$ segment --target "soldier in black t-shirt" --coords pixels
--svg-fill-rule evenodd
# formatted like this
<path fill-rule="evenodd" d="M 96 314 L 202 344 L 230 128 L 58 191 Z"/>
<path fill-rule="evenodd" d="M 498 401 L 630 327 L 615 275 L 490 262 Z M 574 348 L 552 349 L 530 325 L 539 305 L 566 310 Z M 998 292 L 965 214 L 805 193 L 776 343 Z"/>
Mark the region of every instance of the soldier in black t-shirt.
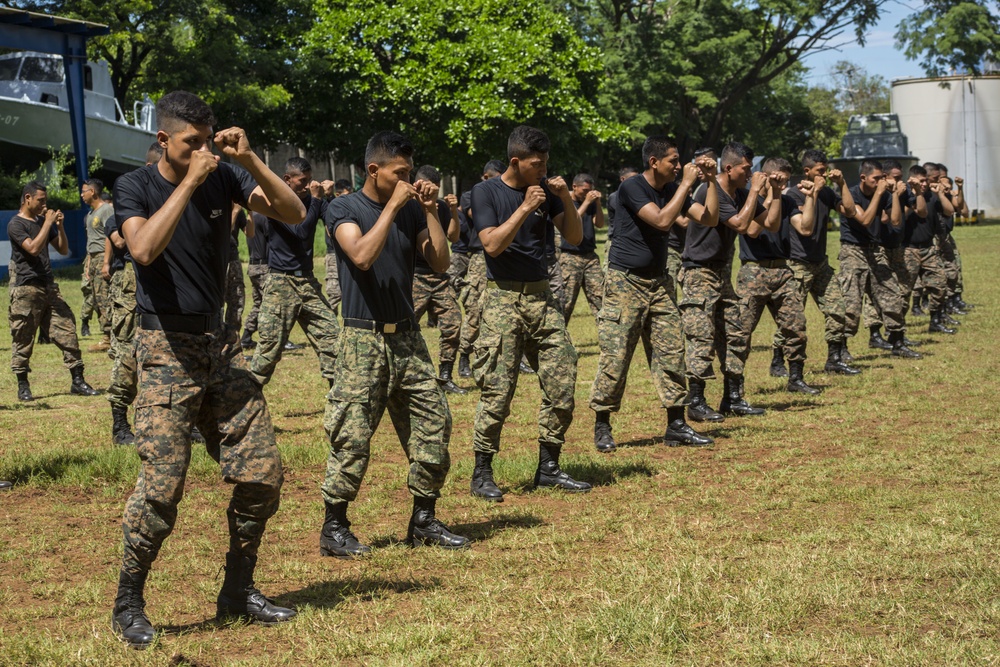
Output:
<path fill-rule="evenodd" d="M 11 336 L 11 368 L 18 381 L 18 399 L 22 401 L 34 401 L 28 378 L 36 331 L 46 322 L 42 318 L 47 314 L 47 332 L 51 340 L 62 351 L 64 364 L 72 376 L 71 393 L 88 396 L 98 394 L 83 378 L 84 366 L 75 327 L 74 315 L 62 297 L 53 275 L 49 258 L 49 244 L 61 254 L 69 254 L 69 244 L 63 225 L 62 211 L 47 209 L 47 189 L 38 181 L 30 181 L 22 189 L 19 212 L 8 221 L 7 232 L 10 241 L 13 276 L 10 288 L 9 321 Z"/>
<path fill-rule="evenodd" d="M 268 217 L 253 212 L 248 220 L 245 232 L 247 240 L 248 256 L 247 276 L 251 284 L 251 293 L 252 305 L 244 322 L 244 331 L 241 341 L 241 347 L 245 350 L 251 350 L 255 348 L 257 343 L 252 336 L 258 330 L 260 308 L 263 298 L 264 281 L 269 271 L 267 238 L 269 233 Z"/>
<path fill-rule="evenodd" d="M 504 496 L 493 480 L 492 461 L 500 446 L 501 433 L 516 389 L 522 353 L 537 372 L 543 395 L 539 418 L 539 463 L 534 480 L 535 485 L 557 487 L 571 491 L 590 491 L 590 484 L 576 481 L 559 468 L 559 457 L 573 414 L 577 355 L 567 335 L 564 316 L 550 289 L 546 256 L 546 240 L 550 227 L 557 226 L 568 243 L 577 244 L 583 240 L 582 227 L 566 183 L 558 176 L 545 183 L 550 143 L 547 135 L 532 127 L 518 126 L 508 139 L 508 167 L 500 177 L 483 181 L 472 188 L 473 225 L 484 247 L 488 281 L 482 300 L 482 327 L 475 345 L 473 370 L 482 395 L 476 413 L 473 441 L 476 462 L 470 486 L 473 495 L 498 503 Z"/>
<path fill-rule="evenodd" d="M 607 220 L 608 224 L 607 241 L 610 245 L 613 237 L 613 228 L 614 218 L 617 207 L 617 201 L 618 199 L 617 190 L 610 194 L 607 200 Z M 619 169 L 619 184 L 623 183 L 627 180 L 640 173 L 638 170 L 630 166 L 626 166 Z M 605 258 L 607 260 L 607 251 Z"/>
<path fill-rule="evenodd" d="M 191 455 L 191 426 L 198 425 L 211 456 L 220 463 L 223 479 L 235 486 L 228 511 L 230 542 L 223 585 L 217 600 L 217 618 L 239 617 L 268 624 L 290 620 L 296 612 L 274 605 L 253 584 L 259 546 L 267 521 L 278 508 L 283 475 L 270 415 L 260 387 L 244 364 L 237 328 L 226 326 L 222 319 L 234 203 L 294 225 L 306 217 L 302 202 L 252 151 L 243 130 L 235 127 L 214 134 L 212 110 L 195 95 L 177 90 L 162 97 L 157 104 L 158 140 L 165 152 L 157 163 L 120 176 L 115 185 L 117 222 L 131 253 L 136 274 L 138 390 L 135 422 L 136 444 L 142 464 L 135 490 L 126 504 L 123 523 L 124 553 L 113 614 L 113 627 L 131 647 L 145 648 L 156 636 L 145 613 L 144 588 L 150 568 L 175 522 Z M 211 152 L 213 143 L 240 166 L 224 163 Z"/>
<path fill-rule="evenodd" d="M 601 204 L 601 193 L 594 189 L 594 179 L 588 174 L 581 173 L 574 178 L 571 196 L 582 223 L 584 237 L 582 243 L 574 245 L 563 240 L 560 247 L 561 251 L 559 263 L 565 286 L 565 316 L 567 323 L 571 316 L 581 289 L 584 293 L 595 319 L 601 308 L 604 276 L 596 250 L 596 229 L 605 227 L 605 219 Z"/>
<path fill-rule="evenodd" d="M 742 416 L 763 414 L 764 410 L 750 406 L 743 397 L 744 349 L 748 344 L 748 335 L 743 329 L 739 299 L 732 285 L 732 263 L 736 236 L 746 233 L 753 221 L 763 225 L 768 214 L 771 192 L 766 175 L 758 173 L 751 176 L 753 153 L 746 145 L 734 141 L 724 148 L 721 155 L 721 172 L 718 178 L 719 223 L 713 227 L 698 225 L 688 228 L 679 279 L 684 295 L 679 305 L 686 342 L 686 370 L 689 388 L 688 417 L 694 421 L 724 421 L 723 412 Z M 705 401 L 704 390 L 707 380 L 715 377 L 712 365 L 716 355 L 724 375 L 725 389 L 719 412 L 712 410 Z M 709 190 L 703 186 L 697 190 L 693 201 L 704 204 Z M 761 203 L 761 195 L 768 197 Z"/>
<path fill-rule="evenodd" d="M 844 297 L 835 273 L 828 260 L 827 247 L 828 228 L 832 211 L 838 212 L 843 219 L 855 215 L 855 205 L 848 186 L 841 172 L 837 169 L 829 170 L 827 157 L 822 151 L 810 149 L 804 152 L 801 162 L 804 178 L 822 185 L 816 193 L 815 220 L 811 235 L 802 235 L 793 227 L 790 232 L 790 256 L 788 265 L 803 291 L 803 304 L 810 294 L 825 319 L 824 337 L 828 347 L 828 355 L 824 372 L 848 375 L 856 375 L 861 371 L 848 365 L 846 357 L 845 314 Z M 779 329 L 775 334 L 770 374 L 775 377 L 787 376 L 783 350 L 784 340 Z M 801 207 L 805 202 L 805 195 L 794 187 L 786 193 Z M 828 178 L 834 187 L 825 185 Z"/>
<path fill-rule="evenodd" d="M 709 227 L 718 223 L 718 206 L 715 159 L 701 157 L 696 164 L 685 164 L 681 181 L 676 182 L 680 161 L 676 146 L 665 136 L 651 136 L 644 141 L 643 154 L 646 170 L 620 184 L 615 212 L 616 237 L 610 251 L 603 305 L 598 317 L 600 359 L 590 398 L 590 406 L 596 413 L 594 433 L 595 447 L 601 452 L 611 452 L 617 447 L 611 433 L 610 414 L 620 409 L 633 355 L 641 339 L 657 395 L 668 416 L 664 442 L 669 445 L 705 446 L 715 441 L 694 431 L 684 420 L 685 383 L 684 378 L 684 343 L 673 284 L 665 272 L 668 234 L 678 216 L 684 213 L 697 223 Z M 704 204 L 693 204 L 690 194 L 700 175 L 710 190 Z"/>

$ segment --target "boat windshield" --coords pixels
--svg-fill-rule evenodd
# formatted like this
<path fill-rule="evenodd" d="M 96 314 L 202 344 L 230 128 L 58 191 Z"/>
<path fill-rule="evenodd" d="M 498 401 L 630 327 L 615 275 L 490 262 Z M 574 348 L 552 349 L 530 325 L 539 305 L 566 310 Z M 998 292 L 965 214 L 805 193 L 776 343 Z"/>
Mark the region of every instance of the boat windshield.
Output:
<path fill-rule="evenodd" d="M 24 64 L 21 70 L 20 80 L 51 83 L 61 83 L 63 79 L 63 70 L 62 63 L 59 59 L 49 58 L 33 57 L 29 56 L 24 58 Z"/>
<path fill-rule="evenodd" d="M 0 81 L 12 81 L 16 78 L 21 62 L 21 58 L 6 58 L 4 59 L 0 59 Z"/>

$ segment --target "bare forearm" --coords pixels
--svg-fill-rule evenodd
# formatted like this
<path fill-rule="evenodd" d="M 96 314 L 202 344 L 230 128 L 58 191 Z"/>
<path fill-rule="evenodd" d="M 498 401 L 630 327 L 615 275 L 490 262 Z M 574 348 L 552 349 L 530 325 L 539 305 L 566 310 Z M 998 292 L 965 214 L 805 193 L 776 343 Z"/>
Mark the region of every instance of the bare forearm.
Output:
<path fill-rule="evenodd" d="M 138 264 L 147 265 L 153 262 L 163 251 L 170 241 L 194 191 L 198 187 L 184 180 L 174 191 L 161 208 L 143 223 L 136 225 L 127 220 L 122 229 L 133 258 Z"/>
<path fill-rule="evenodd" d="M 596 228 L 603 228 L 605 225 L 605 217 L 603 209 L 599 204 L 596 210 L 596 212 L 593 223 Z"/>
<path fill-rule="evenodd" d="M 534 209 L 526 211 L 522 208 L 518 208 L 513 215 L 500 225 L 480 231 L 479 236 L 485 251 L 492 257 L 498 256 L 507 249 L 519 230 L 521 226 Z"/>
<path fill-rule="evenodd" d="M 572 245 L 579 245 L 583 239 L 583 229 L 581 219 L 577 212 L 573 202 L 568 193 L 564 193 L 561 197 L 564 205 L 564 212 L 559 230 L 566 242 Z"/>
<path fill-rule="evenodd" d="M 43 223 L 40 233 L 35 237 L 26 239 L 22 242 L 21 246 L 23 250 L 33 256 L 37 256 L 48 242 L 51 231 L 52 222 L 47 221 Z"/>
<path fill-rule="evenodd" d="M 810 236 L 813 232 L 815 228 L 815 213 L 816 195 L 811 196 L 807 196 L 803 207 L 799 227 L 797 231 L 804 236 Z"/>
<path fill-rule="evenodd" d="M 758 202 L 758 190 L 751 189 L 745 203 L 740 211 L 734 216 L 723 222 L 725 224 L 741 234 L 746 233 L 754 216 Z"/>
<path fill-rule="evenodd" d="M 925 195 L 921 194 L 916 197 L 914 211 L 918 217 L 927 218 L 927 207 Z"/>
<path fill-rule="evenodd" d="M 58 235 L 53 244 L 58 253 L 65 255 L 69 252 L 68 240 L 64 228 L 60 225 L 58 228 Z"/>
<path fill-rule="evenodd" d="M 342 249 L 346 252 L 350 260 L 359 268 L 366 271 L 372 266 L 384 248 L 390 230 L 398 210 L 387 205 L 372 228 L 351 244 L 341 244 Z"/>
<path fill-rule="evenodd" d="M 276 219 L 287 224 L 293 225 L 301 223 L 305 219 L 306 211 L 304 204 L 292 191 L 279 176 L 269 169 L 255 154 L 251 153 L 247 158 L 243 159 L 241 163 L 253 177 L 270 204 Z"/>
<path fill-rule="evenodd" d="M 429 241 L 425 246 L 424 251 L 425 258 L 433 270 L 438 273 L 445 273 L 449 267 L 450 257 L 448 247 L 448 241 L 442 229 L 436 208 L 432 211 L 428 210 L 426 215 Z"/>

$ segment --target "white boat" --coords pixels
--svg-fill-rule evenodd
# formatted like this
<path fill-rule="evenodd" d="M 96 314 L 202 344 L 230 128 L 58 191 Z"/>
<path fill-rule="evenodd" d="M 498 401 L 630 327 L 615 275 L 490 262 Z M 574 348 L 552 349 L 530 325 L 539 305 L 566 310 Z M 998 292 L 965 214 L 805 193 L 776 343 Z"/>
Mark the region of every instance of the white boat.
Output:
<path fill-rule="evenodd" d="M 68 108 L 69 98 L 65 82 L 65 73 L 61 55 L 25 51 L 0 55 L 0 157 L 5 165 L 14 164 L 27 165 L 32 161 L 46 160 L 50 147 L 72 146 L 72 133 Z M 84 98 L 88 155 L 91 159 L 99 152 L 103 165 L 102 171 L 119 174 L 144 165 L 146 151 L 155 138 L 156 125 L 154 104 L 148 99 L 135 103 L 131 122 L 126 118 L 113 94 L 113 88 L 106 61 L 87 63 L 84 67 Z"/>

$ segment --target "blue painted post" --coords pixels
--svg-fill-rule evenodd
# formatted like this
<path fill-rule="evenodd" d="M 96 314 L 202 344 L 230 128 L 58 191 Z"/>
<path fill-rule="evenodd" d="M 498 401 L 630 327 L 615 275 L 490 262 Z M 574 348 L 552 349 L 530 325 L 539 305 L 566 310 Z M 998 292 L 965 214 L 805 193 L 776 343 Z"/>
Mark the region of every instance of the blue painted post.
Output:
<path fill-rule="evenodd" d="M 65 35 L 62 53 L 67 91 L 75 157 L 75 169 L 79 187 L 88 177 L 88 160 L 84 95 L 84 66 L 86 62 L 86 48 L 84 39 L 75 35 Z"/>

